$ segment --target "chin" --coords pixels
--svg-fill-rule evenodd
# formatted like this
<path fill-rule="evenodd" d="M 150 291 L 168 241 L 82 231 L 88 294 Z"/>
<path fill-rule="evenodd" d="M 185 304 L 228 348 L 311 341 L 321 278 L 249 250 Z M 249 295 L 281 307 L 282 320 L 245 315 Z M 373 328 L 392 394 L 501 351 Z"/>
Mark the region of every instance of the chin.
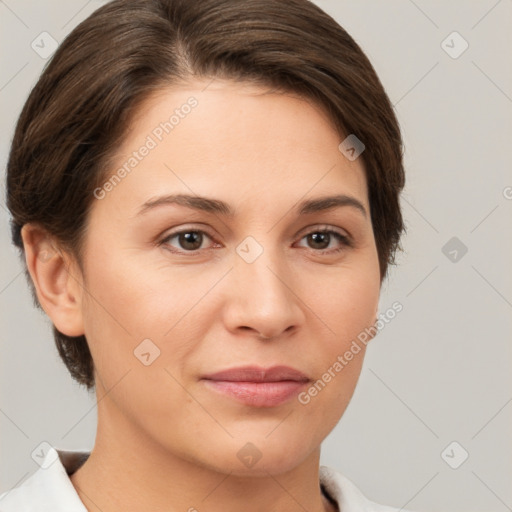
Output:
<path fill-rule="evenodd" d="M 285 473 L 292 470 L 309 457 L 314 449 L 308 450 L 308 446 L 303 437 L 299 435 L 280 436 L 273 432 L 267 439 L 268 430 L 263 435 L 259 433 L 253 436 L 247 435 L 231 439 L 226 443 L 217 443 L 218 450 L 208 450 L 208 460 L 203 460 L 203 464 L 216 471 L 243 477 L 266 477 Z M 269 439 L 274 435 L 274 439 Z"/>

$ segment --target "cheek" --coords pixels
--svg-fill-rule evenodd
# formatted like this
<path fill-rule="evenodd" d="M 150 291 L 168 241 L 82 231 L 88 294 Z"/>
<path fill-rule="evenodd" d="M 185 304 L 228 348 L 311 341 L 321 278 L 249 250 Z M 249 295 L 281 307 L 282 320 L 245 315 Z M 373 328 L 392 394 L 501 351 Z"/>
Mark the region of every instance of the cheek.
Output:
<path fill-rule="evenodd" d="M 311 290 L 306 295 L 311 299 L 308 304 L 325 327 L 325 334 L 326 352 L 338 352 L 344 349 L 354 339 L 375 321 L 378 306 L 380 291 L 380 285 L 378 267 L 367 266 L 358 271 L 341 269 L 337 272 L 320 280 L 316 280 L 316 286 L 310 286 Z"/>
<path fill-rule="evenodd" d="M 158 265 L 148 265 L 142 258 L 114 257 L 113 249 L 90 261 L 86 273 L 84 309 L 85 334 L 97 369 L 105 384 L 111 386 L 130 369 L 131 380 L 137 377 L 148 384 L 153 379 L 159 379 L 165 367 L 179 369 L 184 366 L 183 362 L 194 350 L 197 342 L 202 339 L 208 324 L 208 313 L 203 306 L 208 302 L 201 300 L 212 286 L 212 280 L 177 268 L 172 273 Z M 197 311 L 201 311 L 202 322 L 198 322 Z M 167 385 L 168 375 L 163 377 Z"/>
<path fill-rule="evenodd" d="M 151 325 L 164 323 L 164 310 L 172 310 L 172 306 L 163 301 L 158 289 L 152 288 L 150 282 L 142 269 L 130 264 L 126 258 L 116 258 L 113 251 L 109 253 L 106 251 L 97 257 L 89 260 L 86 272 L 85 287 L 86 291 L 83 310 L 85 334 L 96 366 L 100 374 L 110 375 L 113 379 L 125 373 L 128 369 L 143 365 L 135 358 L 134 351 L 143 340 L 155 338 L 155 332 Z M 171 292 L 166 299 L 171 300 L 173 296 Z"/>
<path fill-rule="evenodd" d="M 367 344 L 371 339 L 373 331 L 370 327 L 374 324 L 379 300 L 380 286 L 378 266 L 363 266 L 359 272 L 339 270 L 331 279 L 317 280 L 316 284 L 324 283 L 308 294 L 311 300 L 308 304 L 315 315 L 321 320 L 318 324 L 325 334 L 319 337 L 314 355 L 317 372 L 315 376 L 316 382 L 306 393 L 301 403 L 308 408 L 321 410 L 334 420 L 339 417 L 350 400 L 358 380 L 363 362 Z"/>
<path fill-rule="evenodd" d="M 329 328 L 324 329 L 325 335 L 317 339 L 317 349 L 312 354 L 316 371 L 310 387 L 305 389 L 297 399 L 303 414 L 307 415 L 310 430 L 317 433 L 318 442 L 333 429 L 344 413 L 352 397 L 359 378 L 366 350 L 366 343 L 370 340 L 368 328 L 375 322 L 375 310 L 378 304 L 379 288 L 371 279 L 347 279 L 338 281 L 337 285 L 331 284 L 325 293 L 315 295 L 312 308 Z"/>
<path fill-rule="evenodd" d="M 116 247 L 111 247 L 101 252 L 97 252 L 95 258 L 89 260 L 86 276 L 87 300 L 87 311 L 90 321 L 91 327 L 102 324 L 98 332 L 104 332 L 104 329 L 123 332 L 135 340 L 155 336 L 160 332 L 153 329 L 157 324 L 163 331 L 165 322 L 167 330 L 172 323 L 172 315 L 180 301 L 183 284 L 178 271 L 174 274 L 173 279 L 166 279 L 161 269 L 149 266 L 144 259 L 131 256 L 127 251 L 116 251 Z"/>

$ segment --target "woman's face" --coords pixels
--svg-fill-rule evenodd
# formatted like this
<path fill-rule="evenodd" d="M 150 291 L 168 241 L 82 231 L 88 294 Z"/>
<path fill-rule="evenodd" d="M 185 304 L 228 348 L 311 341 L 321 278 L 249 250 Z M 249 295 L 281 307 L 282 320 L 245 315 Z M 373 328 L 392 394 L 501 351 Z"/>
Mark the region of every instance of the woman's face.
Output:
<path fill-rule="evenodd" d="M 99 405 L 99 429 L 127 442 L 127 438 L 210 469 L 240 473 L 268 471 L 274 474 L 291 469 L 313 454 L 341 417 L 353 393 L 361 368 L 365 346 L 348 362 L 344 357 L 359 333 L 374 323 L 380 290 L 379 264 L 371 222 L 362 158 L 350 160 L 337 148 L 342 141 L 323 112 L 305 100 L 246 85 L 218 80 L 165 90 L 149 99 L 138 112 L 107 176 L 110 183 L 96 190 L 84 247 L 83 328 L 97 369 L 96 382 L 99 398 L 109 391 Z M 329 207 L 305 203 L 334 195 L 353 198 Z M 257 370 L 214 376 L 218 372 L 251 366 Z M 298 373 L 256 371 L 285 365 Z M 346 362 L 339 370 L 339 356 Z"/>

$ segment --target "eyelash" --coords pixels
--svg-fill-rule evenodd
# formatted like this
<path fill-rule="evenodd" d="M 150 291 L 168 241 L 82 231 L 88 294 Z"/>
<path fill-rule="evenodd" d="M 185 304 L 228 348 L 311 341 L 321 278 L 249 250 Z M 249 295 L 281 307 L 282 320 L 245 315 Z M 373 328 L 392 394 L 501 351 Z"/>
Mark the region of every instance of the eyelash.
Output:
<path fill-rule="evenodd" d="M 301 240 L 312 234 L 320 233 L 334 235 L 342 246 L 335 249 L 313 249 L 309 248 L 312 252 L 328 255 L 336 254 L 348 248 L 353 247 L 353 243 L 350 237 L 330 228 L 324 226 L 305 233 L 300 239 Z M 213 237 L 208 232 L 198 229 L 190 228 L 188 229 L 184 229 L 171 233 L 161 240 L 160 245 L 166 245 L 166 249 L 175 254 L 179 254 L 180 255 L 185 254 L 194 256 L 198 254 L 202 251 L 201 249 L 191 250 L 178 250 L 175 248 L 170 249 L 167 244 L 172 239 L 181 234 L 188 233 L 199 233 L 205 235 L 214 241 Z M 205 250 L 210 250 L 214 248 L 204 249 Z"/>

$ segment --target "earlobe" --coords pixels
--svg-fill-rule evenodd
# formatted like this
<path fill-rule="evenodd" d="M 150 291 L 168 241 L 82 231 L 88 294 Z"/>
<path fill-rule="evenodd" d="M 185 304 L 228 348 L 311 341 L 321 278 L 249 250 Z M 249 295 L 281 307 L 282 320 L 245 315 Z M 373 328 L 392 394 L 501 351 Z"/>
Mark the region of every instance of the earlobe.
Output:
<path fill-rule="evenodd" d="M 31 224 L 25 224 L 21 232 L 24 248 L 26 263 L 41 306 L 58 330 L 67 336 L 79 336 L 84 334 L 83 323 L 82 305 L 83 289 L 81 285 L 82 277 L 77 265 L 69 254 L 61 249 L 52 237 L 41 227 Z"/>

